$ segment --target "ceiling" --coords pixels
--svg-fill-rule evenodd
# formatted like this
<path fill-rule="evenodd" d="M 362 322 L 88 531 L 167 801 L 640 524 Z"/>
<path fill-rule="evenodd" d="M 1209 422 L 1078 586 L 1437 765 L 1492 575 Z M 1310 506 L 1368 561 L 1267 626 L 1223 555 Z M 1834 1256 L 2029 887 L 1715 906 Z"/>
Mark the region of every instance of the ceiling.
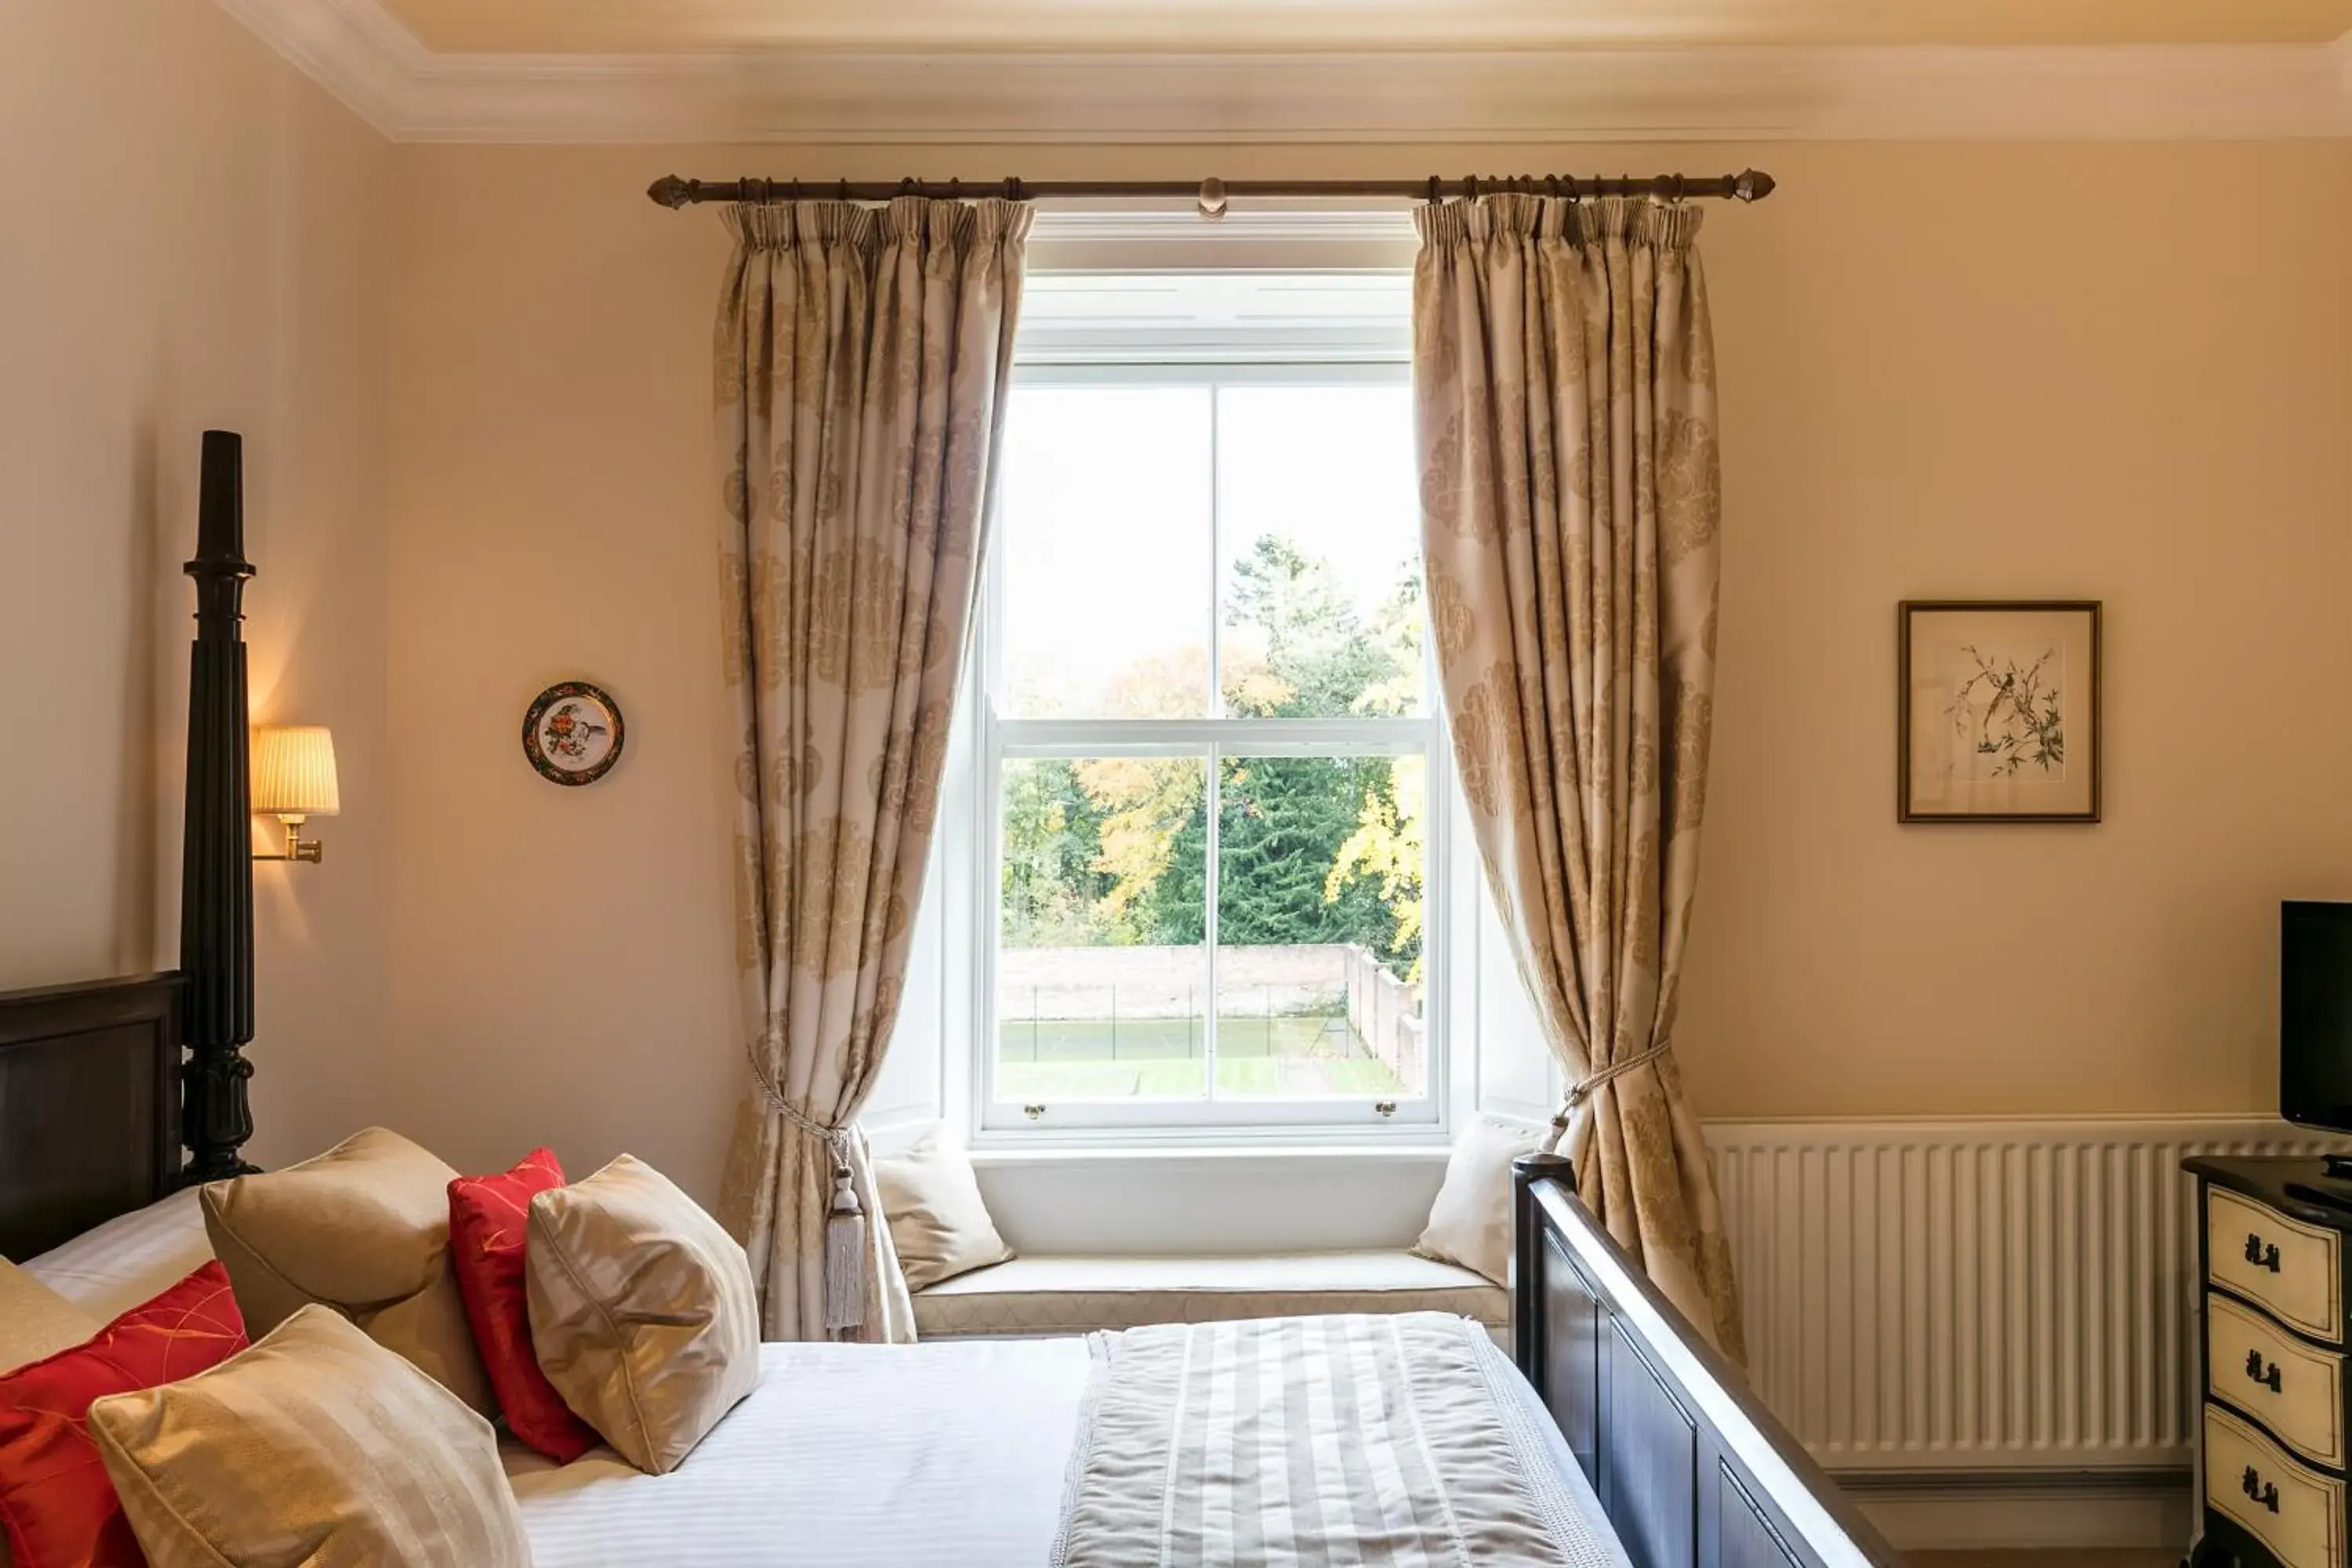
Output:
<path fill-rule="evenodd" d="M 1400 47 L 1418 45 L 1597 47 L 1720 45 L 2062 45 L 2323 43 L 2352 32 L 2352 0 L 382 0 L 418 40 L 435 53 L 646 54 L 796 46 L 844 47 L 1139 48 Z"/>

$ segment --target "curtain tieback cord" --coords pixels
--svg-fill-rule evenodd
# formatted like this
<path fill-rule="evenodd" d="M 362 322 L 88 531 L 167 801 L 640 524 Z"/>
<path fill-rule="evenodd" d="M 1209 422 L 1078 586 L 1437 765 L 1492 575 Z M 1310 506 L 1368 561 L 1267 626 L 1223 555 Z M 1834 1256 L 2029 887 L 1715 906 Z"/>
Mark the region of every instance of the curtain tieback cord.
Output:
<path fill-rule="evenodd" d="M 1645 1050 L 1588 1074 L 1570 1088 L 1559 1110 L 1552 1119 L 1551 1125 L 1556 1133 L 1565 1134 L 1570 1126 L 1575 1110 L 1594 1093 L 1618 1078 L 1663 1057 L 1671 1049 L 1671 1037 L 1661 1039 Z"/>
<path fill-rule="evenodd" d="M 856 1193 L 851 1164 L 852 1128 L 822 1122 L 793 1106 L 772 1081 L 756 1056 L 751 1061 L 755 1079 L 785 1125 L 826 1145 L 831 1154 L 833 1188 L 828 1205 L 824 1253 L 824 1326 L 829 1331 L 855 1330 L 864 1323 L 866 1226 L 862 1205 Z"/>

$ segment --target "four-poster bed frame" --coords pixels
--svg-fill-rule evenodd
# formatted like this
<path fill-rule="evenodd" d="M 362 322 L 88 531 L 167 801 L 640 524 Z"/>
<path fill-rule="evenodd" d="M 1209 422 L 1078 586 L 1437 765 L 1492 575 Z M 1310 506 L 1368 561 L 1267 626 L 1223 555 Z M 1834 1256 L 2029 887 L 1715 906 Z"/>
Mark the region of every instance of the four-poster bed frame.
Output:
<path fill-rule="evenodd" d="M 239 1150 L 253 1132 L 242 1047 L 254 1037 L 253 937 L 245 657 L 239 628 L 239 596 L 255 570 L 243 555 L 237 437 L 206 432 L 198 550 L 186 569 L 196 584 L 198 626 L 191 668 L 180 971 L 0 995 L 0 1256 L 22 1260 L 191 1184 L 245 1171 Z M 1567 1160 L 1538 1155 L 1515 1168 L 1517 1362 L 1557 1422 L 1636 1568 L 1885 1568 L 1901 1561 L 1694 1328 L 1662 1297 L 1579 1200 Z"/>
<path fill-rule="evenodd" d="M 181 967 L 171 972 L 0 994 L 0 1256 L 26 1258 L 189 1183 L 217 1179 L 248 1170 L 239 1151 L 254 1131 L 246 1088 L 254 1069 L 241 1054 L 254 1035 L 254 946 L 246 649 L 241 635 L 241 592 L 255 570 L 244 556 L 241 437 L 228 431 L 203 434 L 197 552 L 184 568 L 195 584 L 197 629 L 191 651 L 181 890 Z"/>

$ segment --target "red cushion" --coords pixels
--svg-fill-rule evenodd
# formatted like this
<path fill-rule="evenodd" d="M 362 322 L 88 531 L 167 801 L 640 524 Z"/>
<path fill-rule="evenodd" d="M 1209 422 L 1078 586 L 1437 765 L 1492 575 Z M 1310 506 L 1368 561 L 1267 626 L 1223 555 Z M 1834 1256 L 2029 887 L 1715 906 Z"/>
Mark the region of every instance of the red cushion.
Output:
<path fill-rule="evenodd" d="M 86 1424 L 88 1406 L 98 1397 L 159 1387 L 210 1368 L 248 1345 L 245 1326 L 223 1267 L 209 1261 L 166 1292 L 119 1317 L 89 1342 L 0 1377 L 0 1517 L 16 1568 L 143 1568 L 144 1561 Z"/>
<path fill-rule="evenodd" d="M 510 1430 L 517 1438 L 560 1463 L 567 1464 L 603 1442 L 600 1435 L 570 1409 L 539 1366 L 530 1328 L 525 1281 L 525 1241 L 530 1204 L 535 1194 L 567 1184 L 561 1166 L 551 1151 L 540 1147 L 507 1173 L 487 1176 L 460 1176 L 448 1184 L 452 1262 L 478 1351 Z"/>

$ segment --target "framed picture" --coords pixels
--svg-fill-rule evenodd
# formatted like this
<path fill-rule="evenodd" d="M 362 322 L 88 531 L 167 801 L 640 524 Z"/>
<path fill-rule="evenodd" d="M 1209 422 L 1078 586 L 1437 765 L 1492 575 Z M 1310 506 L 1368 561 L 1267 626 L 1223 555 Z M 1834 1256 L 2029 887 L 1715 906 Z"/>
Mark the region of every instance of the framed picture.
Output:
<path fill-rule="evenodd" d="M 604 777 L 619 759 L 626 734 L 618 704 L 599 687 L 585 681 L 565 681 L 551 687 L 535 698 L 524 717 L 521 738 L 524 752 L 532 767 L 550 782 L 565 785 L 585 785 Z"/>
<path fill-rule="evenodd" d="M 1906 601 L 1899 605 L 1898 820 L 1907 823 L 1965 822 L 2095 823 L 2100 816 L 2101 728 L 2100 605 L 2098 601 Z"/>

